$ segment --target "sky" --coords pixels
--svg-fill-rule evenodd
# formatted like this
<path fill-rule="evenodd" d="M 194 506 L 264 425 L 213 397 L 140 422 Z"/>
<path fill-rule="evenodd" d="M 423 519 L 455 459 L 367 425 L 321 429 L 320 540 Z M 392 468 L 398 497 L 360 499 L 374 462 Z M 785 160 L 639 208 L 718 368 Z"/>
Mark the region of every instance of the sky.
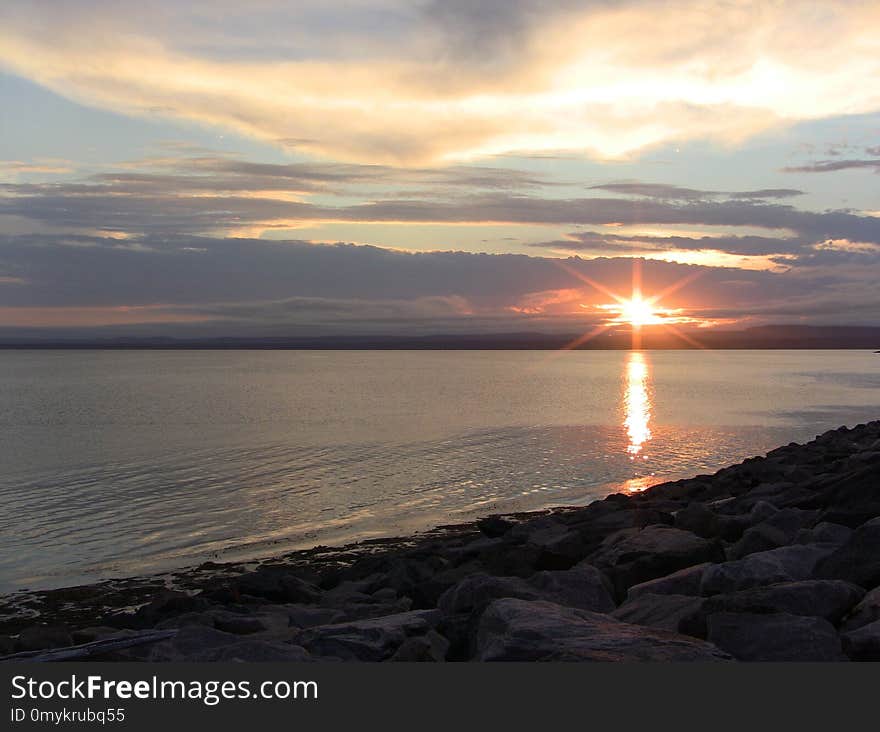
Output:
<path fill-rule="evenodd" d="M 880 2 L 635 0 L 304 0 L 198 1 L 8 0 L 0 5 L 0 332 L 234 336 L 491 332 L 589 332 L 627 319 L 635 289 L 649 305 L 644 324 L 669 323 L 685 329 L 733 329 L 769 324 L 880 324 Z"/>

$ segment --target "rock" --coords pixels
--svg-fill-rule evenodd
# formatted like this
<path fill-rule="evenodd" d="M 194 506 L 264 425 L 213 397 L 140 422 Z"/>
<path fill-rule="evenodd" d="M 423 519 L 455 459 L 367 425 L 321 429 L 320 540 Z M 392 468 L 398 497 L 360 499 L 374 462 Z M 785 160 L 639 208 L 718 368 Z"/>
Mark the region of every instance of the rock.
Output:
<path fill-rule="evenodd" d="M 837 546 L 841 546 L 847 542 L 852 535 L 853 530 L 843 525 L 827 522 L 821 522 L 811 529 L 801 529 L 795 538 L 795 543 L 808 544 L 813 543 Z"/>
<path fill-rule="evenodd" d="M 842 630 L 847 631 L 851 631 L 878 620 L 880 620 L 880 586 L 865 594 L 861 601 L 853 608 L 845 620 L 842 626 Z"/>
<path fill-rule="evenodd" d="M 848 580 L 865 588 L 880 586 L 880 516 L 858 527 L 848 541 L 819 563 L 816 569 L 818 577 Z"/>
<path fill-rule="evenodd" d="M 706 570 L 710 567 L 712 563 L 701 563 L 646 582 L 635 585 L 629 588 L 627 595 L 628 601 L 644 594 L 668 594 L 696 596 L 700 595 L 701 581 Z"/>
<path fill-rule="evenodd" d="M 0 635 L 0 656 L 10 655 L 14 653 L 16 641 L 12 637 L 5 635 Z"/>
<path fill-rule="evenodd" d="M 437 605 L 444 615 L 465 614 L 479 614 L 492 600 L 508 597 L 532 600 L 544 600 L 597 612 L 610 612 L 615 606 L 608 587 L 607 580 L 597 568 L 583 564 L 569 570 L 538 572 L 526 580 L 514 577 L 498 577 L 482 574 L 471 575 L 442 595 Z"/>
<path fill-rule="evenodd" d="M 189 612 L 175 615 L 151 624 L 153 628 L 160 629 L 166 629 L 181 628 L 186 626 L 197 625 L 212 627 L 214 626 L 214 620 L 213 615 L 204 613 L 194 612 Z"/>
<path fill-rule="evenodd" d="M 792 542 L 802 529 L 811 527 L 815 522 L 819 512 L 792 508 L 786 508 L 775 512 L 763 521 L 746 530 L 741 538 L 728 552 L 728 558 L 733 559 L 739 559 L 752 553 L 764 551 L 786 545 Z"/>
<path fill-rule="evenodd" d="M 214 627 L 221 631 L 238 635 L 246 635 L 261 632 L 267 629 L 266 625 L 258 618 L 246 615 L 241 615 L 233 613 L 224 613 L 215 615 L 214 620 Z"/>
<path fill-rule="evenodd" d="M 746 530 L 742 536 L 727 552 L 727 558 L 733 560 L 740 559 L 750 554 L 770 550 L 784 545 L 788 542 L 785 534 L 777 528 L 761 523 Z"/>
<path fill-rule="evenodd" d="M 287 611 L 288 625 L 295 628 L 311 628 L 317 625 L 330 625 L 336 622 L 342 618 L 342 614 L 338 609 L 327 607 L 316 607 L 312 605 L 284 605 Z"/>
<path fill-rule="evenodd" d="M 155 662 L 182 661 L 198 654 L 204 653 L 210 650 L 230 645 L 239 641 L 239 636 L 223 632 L 210 627 L 198 625 L 182 627 L 174 637 L 145 647 L 137 647 L 130 649 L 126 649 L 126 655 Z"/>
<path fill-rule="evenodd" d="M 208 608 L 211 604 L 204 598 L 177 591 L 163 591 L 147 604 L 138 609 L 134 616 L 135 625 L 154 626 L 161 621 L 173 616 L 192 613 L 197 614 Z"/>
<path fill-rule="evenodd" d="M 189 657 L 186 661 L 199 662 L 304 662 L 314 660 L 308 652 L 300 646 L 254 639 L 236 641 L 231 644 L 198 652 Z"/>
<path fill-rule="evenodd" d="M 718 515 L 701 502 L 693 501 L 674 515 L 674 527 L 689 531 L 703 538 L 711 538 L 718 535 L 719 519 Z"/>
<path fill-rule="evenodd" d="M 607 574 L 611 580 L 619 597 L 624 596 L 627 589 L 636 584 L 667 575 L 677 570 L 708 561 L 718 561 L 724 557 L 720 542 L 703 539 L 690 532 L 666 526 L 649 526 L 640 530 L 624 530 L 606 539 L 595 554 L 590 557 L 589 562 Z"/>
<path fill-rule="evenodd" d="M 529 576 L 541 568 L 539 565 L 543 552 L 541 548 L 533 544 L 511 545 L 505 544 L 479 554 L 479 560 L 487 572 L 494 575 L 525 577 Z"/>
<path fill-rule="evenodd" d="M 760 523 L 768 519 L 780 510 L 779 508 L 767 501 L 759 500 L 753 504 L 749 512 L 749 518 L 753 525 Z"/>
<path fill-rule="evenodd" d="M 45 626 L 39 625 L 28 627 L 21 631 L 15 644 L 15 652 L 22 652 L 65 647 L 73 645 L 73 641 L 69 629 L 63 626 Z"/>
<path fill-rule="evenodd" d="M 301 631 L 297 639 L 299 643 L 315 656 L 334 656 L 345 660 L 368 661 L 379 661 L 387 659 L 401 646 L 408 636 L 426 634 L 439 620 L 439 610 L 421 610 L 376 618 L 332 625 L 318 626 Z"/>
<path fill-rule="evenodd" d="M 534 600 L 540 599 L 537 589 L 521 578 L 513 577 L 498 577 L 480 573 L 468 577 L 449 589 L 439 598 L 438 607 L 444 615 L 481 613 L 493 600 L 511 597 Z"/>
<path fill-rule="evenodd" d="M 512 540 L 520 541 L 539 550 L 534 565 L 536 569 L 568 569 L 586 556 L 588 549 L 579 531 L 551 517 L 542 517 L 518 524 L 511 529 L 508 535 Z"/>
<path fill-rule="evenodd" d="M 833 626 L 822 618 L 793 615 L 786 613 L 762 614 L 721 612 L 709 616 L 707 620 L 707 638 L 711 643 L 742 661 L 836 661 L 845 660 L 841 646 L 841 642 Z"/>
<path fill-rule="evenodd" d="M 389 660 L 393 662 L 445 662 L 450 644 L 448 640 L 435 631 L 431 630 L 426 635 L 407 638 Z"/>
<path fill-rule="evenodd" d="M 821 617 L 835 625 L 857 604 L 864 594 L 862 589 L 850 583 L 834 580 L 806 580 L 752 588 L 727 594 L 718 595 L 708 598 L 694 614 L 682 621 L 680 631 L 699 637 L 706 637 L 706 618 L 716 613 L 787 613 L 791 615 Z"/>
<path fill-rule="evenodd" d="M 609 581 L 599 570 L 589 564 L 581 563 L 572 569 L 559 571 L 541 571 L 527 579 L 527 583 L 536 590 L 539 598 L 562 605 L 603 613 L 611 612 L 616 606 L 611 594 Z"/>
<path fill-rule="evenodd" d="M 620 622 L 605 615 L 560 606 L 552 603 L 508 598 L 493 601 L 481 618 L 476 641 L 477 653 L 474 660 L 483 661 L 717 661 L 729 658 L 710 644 L 666 631 Z"/>
<path fill-rule="evenodd" d="M 504 535 L 514 526 L 514 522 L 499 516 L 488 516 L 477 521 L 477 528 L 486 536 L 490 538 L 496 538 Z"/>
<path fill-rule="evenodd" d="M 786 582 L 798 581 L 810 578 L 817 563 L 834 549 L 817 545 L 794 545 L 751 554 L 742 559 L 716 564 L 706 569 L 701 582 L 701 594 L 706 595 L 724 594 L 754 587 Z"/>
<path fill-rule="evenodd" d="M 352 602 L 337 609 L 342 619 L 336 622 L 347 622 L 377 618 L 409 612 L 412 608 L 412 601 L 408 598 L 402 598 L 392 603 L 375 602 L 371 603 Z"/>
<path fill-rule="evenodd" d="M 849 658 L 856 661 L 880 661 L 880 620 L 862 626 L 855 630 L 843 633 L 841 637 L 844 651 Z"/>
<path fill-rule="evenodd" d="M 683 595 L 642 593 L 634 598 L 629 600 L 611 613 L 611 616 L 623 622 L 654 627 L 678 633 L 681 621 L 696 614 L 704 602 L 703 598 Z"/>
<path fill-rule="evenodd" d="M 82 628 L 75 630 L 71 633 L 73 644 L 81 644 L 93 642 L 118 635 L 122 636 L 133 631 L 120 631 L 120 629 L 108 626 L 89 626 L 91 627 Z"/>
<path fill-rule="evenodd" d="M 319 588 L 292 574 L 288 568 L 264 566 L 235 578 L 235 584 L 239 593 L 278 602 L 314 604 L 320 601 L 322 593 Z"/>

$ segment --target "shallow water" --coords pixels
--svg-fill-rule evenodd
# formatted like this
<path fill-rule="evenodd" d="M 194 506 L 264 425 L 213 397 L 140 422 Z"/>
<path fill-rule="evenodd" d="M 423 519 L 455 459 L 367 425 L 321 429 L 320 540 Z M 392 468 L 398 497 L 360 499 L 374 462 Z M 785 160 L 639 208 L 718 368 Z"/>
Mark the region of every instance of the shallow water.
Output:
<path fill-rule="evenodd" d="M 64 585 L 181 566 L 207 559 L 260 556 L 317 544 L 404 533 L 496 512 L 587 502 L 612 490 L 635 490 L 663 479 L 710 471 L 793 440 L 803 441 L 826 429 L 876 418 L 880 412 L 880 356 L 864 351 L 666 351 L 638 353 L 615 351 L 0 351 L 0 591 Z"/>

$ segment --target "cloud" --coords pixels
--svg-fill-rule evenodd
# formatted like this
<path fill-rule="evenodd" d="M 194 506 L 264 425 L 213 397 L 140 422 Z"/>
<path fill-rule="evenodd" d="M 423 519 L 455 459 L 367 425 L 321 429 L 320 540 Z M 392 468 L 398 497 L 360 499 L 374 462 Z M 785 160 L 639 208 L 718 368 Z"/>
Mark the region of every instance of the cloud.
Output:
<path fill-rule="evenodd" d="M 821 161 L 799 166 L 790 166 L 783 168 L 783 172 L 796 173 L 811 173 L 834 172 L 851 169 L 868 169 L 880 173 L 880 159 L 865 159 L 861 160 L 852 159 L 848 160 L 841 160 Z"/>
<path fill-rule="evenodd" d="M 590 280 L 621 294 L 629 291 L 633 274 L 632 259 L 613 257 L 587 259 L 439 252 L 409 253 L 369 246 L 315 244 L 311 242 L 152 236 L 122 241 L 107 237 L 43 236 L 0 237 L 0 318 L 6 323 L 61 325 L 67 312 L 73 325 L 150 322 L 179 326 L 186 322 L 192 333 L 261 334 L 399 332 L 507 331 L 529 329 L 574 332 L 604 317 L 595 306 L 610 301 L 607 293 L 590 285 Z M 642 263 L 642 280 L 646 293 L 665 292 L 663 306 L 685 308 L 693 317 L 754 323 L 778 320 L 821 322 L 868 322 L 880 312 L 874 274 L 879 255 L 873 255 L 873 269 L 850 253 L 833 267 L 821 259 L 832 252 L 816 251 L 817 261 L 785 273 L 691 266 L 651 260 Z"/>
<path fill-rule="evenodd" d="M 620 183 L 606 183 L 590 186 L 595 190 L 601 190 L 664 200 L 685 201 L 707 200 L 727 197 L 737 199 L 757 200 L 766 199 L 780 199 L 802 195 L 803 191 L 796 189 L 780 188 L 727 192 L 696 189 L 660 183 L 632 182 L 622 182 Z"/>
<path fill-rule="evenodd" d="M 874 81 L 880 71 L 879 9 L 875 3 L 841 3 L 792 0 L 769 4 L 755 0 L 707 4 L 696 0 L 603 2 L 431 2 L 422 6 L 386 0 L 340 4 L 308 2 L 186 3 L 114 4 L 85 0 L 72 6 L 50 2 L 7 2 L 0 11 L 0 66 L 78 101 L 128 114 L 163 116 L 209 124 L 337 160 L 417 164 L 516 151 L 576 150 L 603 157 L 621 156 L 665 141 L 708 138 L 732 144 L 769 128 L 801 120 L 880 109 L 880 94 Z"/>
<path fill-rule="evenodd" d="M 880 243 L 880 218 L 844 210 L 813 212 L 775 201 L 739 197 L 722 200 L 669 200 L 662 198 L 635 199 L 618 197 L 551 198 L 502 190 L 470 191 L 441 198 L 442 188 L 420 198 L 383 198 L 347 205 L 334 206 L 262 194 L 257 189 L 271 187 L 265 177 L 227 183 L 220 179 L 201 181 L 164 177 L 113 175 L 89 183 L 33 184 L 0 184 L 0 215 L 24 218 L 42 225 L 84 232 L 118 232 L 130 235 L 149 233 L 235 233 L 257 229 L 289 228 L 309 222 L 486 224 L 491 223 L 568 225 L 655 225 L 659 226 L 754 227 L 790 232 L 811 243 L 832 239 Z M 210 190 L 211 185 L 232 186 L 233 190 L 226 196 Z M 193 191 L 202 185 L 209 192 Z"/>

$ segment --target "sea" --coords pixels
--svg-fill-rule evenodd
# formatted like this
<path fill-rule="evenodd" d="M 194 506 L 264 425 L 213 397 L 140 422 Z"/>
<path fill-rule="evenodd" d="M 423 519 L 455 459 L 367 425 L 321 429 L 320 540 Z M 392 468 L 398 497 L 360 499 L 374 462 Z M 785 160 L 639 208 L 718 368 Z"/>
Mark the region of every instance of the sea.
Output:
<path fill-rule="evenodd" d="M 409 534 L 486 515 L 586 503 L 617 491 L 634 492 L 667 480 L 710 472 L 789 442 L 807 440 L 828 429 L 880 418 L 880 354 L 859 350 L 465 351 L 155 350 L 0 350 L 0 593 L 65 586 L 174 569 L 207 561 L 236 561 L 277 555 L 296 549 Z"/>

